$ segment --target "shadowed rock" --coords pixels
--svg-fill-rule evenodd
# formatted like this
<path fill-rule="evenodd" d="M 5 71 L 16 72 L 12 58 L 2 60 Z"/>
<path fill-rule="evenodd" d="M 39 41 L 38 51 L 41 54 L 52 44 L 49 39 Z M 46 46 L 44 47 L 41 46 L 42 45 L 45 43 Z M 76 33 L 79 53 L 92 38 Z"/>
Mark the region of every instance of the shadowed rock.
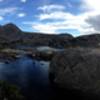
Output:
<path fill-rule="evenodd" d="M 11 23 L 9 23 L 5 25 L 4 24 L 3 28 L 6 32 L 11 33 L 17 33 L 22 31 L 15 25 Z"/>
<path fill-rule="evenodd" d="M 77 46 L 86 47 L 100 47 L 100 34 L 89 34 L 91 35 L 87 35 L 79 36 L 77 37 L 72 39 L 71 41 L 73 46 Z"/>
<path fill-rule="evenodd" d="M 62 88 L 72 90 L 77 90 L 87 94 L 89 94 L 87 93 L 92 94 L 99 95 L 100 93 L 100 49 L 96 49 L 82 48 L 70 48 L 64 52 L 60 53 L 59 53 L 55 56 L 51 62 L 50 68 L 49 72 L 50 70 L 50 75 L 49 77 L 51 81 L 59 87 Z"/>
<path fill-rule="evenodd" d="M 11 23 L 4 25 L 0 27 L 0 39 L 4 40 L 2 41 L 0 41 L 0 43 L 3 42 L 4 43 L 8 43 L 12 41 L 15 41 L 19 39 L 21 34 L 19 33 L 23 32 L 15 25 Z"/>

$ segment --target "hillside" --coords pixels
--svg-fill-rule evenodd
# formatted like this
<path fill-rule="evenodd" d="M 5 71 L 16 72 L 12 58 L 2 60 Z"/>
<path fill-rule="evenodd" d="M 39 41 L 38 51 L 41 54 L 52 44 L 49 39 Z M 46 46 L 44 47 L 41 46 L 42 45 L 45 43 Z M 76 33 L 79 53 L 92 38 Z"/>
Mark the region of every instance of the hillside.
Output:
<path fill-rule="evenodd" d="M 8 45 L 12 47 L 25 46 L 23 45 L 28 46 L 48 46 L 61 48 L 64 47 L 68 45 L 68 46 L 70 45 L 68 41 L 72 39 L 73 37 L 72 35 L 68 34 L 51 35 L 49 34 L 37 33 L 33 32 L 33 33 L 28 32 L 24 32 L 20 30 L 17 26 L 11 23 L 5 25 L 4 26 L 0 26 L 0 44 L 3 44 Z"/>

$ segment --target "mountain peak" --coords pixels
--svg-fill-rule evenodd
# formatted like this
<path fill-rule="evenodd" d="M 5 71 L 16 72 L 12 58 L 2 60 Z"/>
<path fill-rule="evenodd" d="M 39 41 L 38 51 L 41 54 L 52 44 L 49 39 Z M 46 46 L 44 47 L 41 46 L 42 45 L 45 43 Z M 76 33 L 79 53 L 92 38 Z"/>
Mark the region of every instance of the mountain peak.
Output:
<path fill-rule="evenodd" d="M 3 27 L 6 31 L 10 32 L 14 32 L 17 33 L 17 32 L 21 32 L 21 31 L 16 25 L 12 23 L 9 23 L 3 26 Z"/>

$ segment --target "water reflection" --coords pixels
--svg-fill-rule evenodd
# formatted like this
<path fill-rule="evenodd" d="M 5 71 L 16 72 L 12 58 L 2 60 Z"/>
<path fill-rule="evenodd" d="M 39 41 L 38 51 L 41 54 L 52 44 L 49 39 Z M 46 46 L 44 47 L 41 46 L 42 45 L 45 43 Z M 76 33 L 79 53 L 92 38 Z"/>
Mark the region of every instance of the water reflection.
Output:
<path fill-rule="evenodd" d="M 0 66 L 0 78 L 6 80 L 10 80 L 14 81 L 15 80 L 22 84 L 23 82 L 27 82 L 27 79 L 31 78 L 34 79 L 36 78 L 35 82 L 36 81 L 41 81 L 43 84 L 46 79 L 48 82 L 48 74 L 47 76 L 48 72 L 48 68 L 49 62 L 40 61 L 34 60 L 30 58 L 26 57 L 21 57 L 21 58 L 15 61 L 8 64 L 1 63 Z"/>
<path fill-rule="evenodd" d="M 39 61 L 38 61 L 34 59 L 34 60 L 28 57 L 20 57 L 22 58 L 18 59 L 15 61 L 8 64 L 2 63 L 0 65 L 0 78 L 1 80 L 5 80 L 12 83 L 17 85 L 21 87 L 28 94 L 33 96 L 34 95 L 28 92 L 31 92 L 33 93 L 36 92 L 34 93 L 38 92 L 38 93 L 44 89 L 46 89 L 43 87 L 48 87 L 49 83 L 48 76 L 48 70 L 49 62 Z"/>

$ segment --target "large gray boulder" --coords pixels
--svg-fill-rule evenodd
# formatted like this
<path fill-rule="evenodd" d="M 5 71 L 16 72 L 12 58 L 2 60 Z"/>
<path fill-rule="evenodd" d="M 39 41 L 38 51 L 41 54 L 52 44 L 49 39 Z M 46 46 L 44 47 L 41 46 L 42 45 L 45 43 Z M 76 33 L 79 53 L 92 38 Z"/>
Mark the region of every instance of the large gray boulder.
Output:
<path fill-rule="evenodd" d="M 73 90 L 77 90 L 81 91 L 85 93 L 89 93 L 98 94 L 100 95 L 100 49 L 92 48 L 93 49 L 85 48 L 70 48 L 68 49 L 64 52 L 59 53 L 55 55 L 55 56 L 52 60 L 50 65 L 49 76 L 50 80 L 59 87 L 66 89 Z"/>

